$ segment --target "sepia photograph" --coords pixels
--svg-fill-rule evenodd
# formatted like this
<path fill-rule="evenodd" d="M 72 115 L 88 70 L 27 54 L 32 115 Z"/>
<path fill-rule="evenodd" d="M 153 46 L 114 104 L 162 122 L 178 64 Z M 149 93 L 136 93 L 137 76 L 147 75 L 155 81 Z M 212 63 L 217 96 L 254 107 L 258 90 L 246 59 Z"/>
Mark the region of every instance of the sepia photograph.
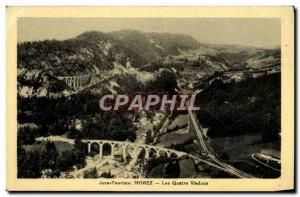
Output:
<path fill-rule="evenodd" d="M 283 75 L 283 44 L 282 20 L 278 17 L 131 17 L 81 17 L 16 17 L 16 55 L 15 78 L 13 95 L 16 99 L 15 131 L 8 131 L 15 133 L 16 146 L 14 159 L 16 180 L 88 180 L 100 185 L 139 185 L 143 187 L 147 185 L 197 186 L 205 187 L 212 180 L 271 180 L 282 180 L 284 171 L 282 164 L 287 162 L 282 158 L 282 146 L 283 136 L 292 142 L 293 129 L 283 131 L 282 118 L 283 110 L 282 99 L 292 98 L 282 93 Z M 292 65 L 285 65 L 286 69 L 294 69 Z"/>

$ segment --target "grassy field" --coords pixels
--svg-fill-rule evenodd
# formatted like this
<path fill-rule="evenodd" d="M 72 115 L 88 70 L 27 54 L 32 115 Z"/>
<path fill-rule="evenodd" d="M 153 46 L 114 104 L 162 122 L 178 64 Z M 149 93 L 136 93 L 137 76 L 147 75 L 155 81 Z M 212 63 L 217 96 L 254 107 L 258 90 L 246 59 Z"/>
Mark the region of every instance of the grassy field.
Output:
<path fill-rule="evenodd" d="M 185 113 L 185 115 L 180 115 L 176 116 L 176 117 L 168 126 L 168 130 L 173 130 L 177 128 L 181 128 L 188 124 L 188 117 Z"/>
<path fill-rule="evenodd" d="M 161 145 L 165 147 L 171 147 L 172 145 L 175 146 L 183 145 L 193 140 L 194 138 L 194 134 L 186 133 L 188 134 L 180 134 L 175 132 L 171 132 L 166 134 L 162 136 L 161 136 L 160 140 L 159 145 Z"/>

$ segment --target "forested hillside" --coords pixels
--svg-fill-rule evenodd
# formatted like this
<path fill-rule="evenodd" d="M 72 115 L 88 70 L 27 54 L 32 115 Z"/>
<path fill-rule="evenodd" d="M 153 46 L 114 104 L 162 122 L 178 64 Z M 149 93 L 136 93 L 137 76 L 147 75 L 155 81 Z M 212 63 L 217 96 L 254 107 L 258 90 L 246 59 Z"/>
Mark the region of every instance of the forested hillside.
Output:
<path fill-rule="evenodd" d="M 248 134 L 262 134 L 266 141 L 279 138 L 280 126 L 280 107 L 281 103 L 280 96 L 280 73 L 267 75 L 257 78 L 246 79 L 239 82 L 224 83 L 219 80 L 214 81 L 211 85 L 202 91 L 197 97 L 198 103 L 201 108 L 198 114 L 198 118 L 204 127 L 209 127 L 208 136 L 213 137 L 220 137 L 241 135 Z"/>

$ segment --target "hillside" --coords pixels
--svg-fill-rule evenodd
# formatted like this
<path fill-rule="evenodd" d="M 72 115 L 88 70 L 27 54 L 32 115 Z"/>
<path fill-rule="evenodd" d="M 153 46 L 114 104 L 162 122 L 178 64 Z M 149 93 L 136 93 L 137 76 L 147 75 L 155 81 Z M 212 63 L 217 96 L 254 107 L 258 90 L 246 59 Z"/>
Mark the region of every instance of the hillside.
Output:
<path fill-rule="evenodd" d="M 165 57 L 169 55 L 176 55 L 180 54 L 180 51 L 193 49 L 197 49 L 199 46 L 199 42 L 190 36 L 177 34 L 163 33 L 143 33 L 138 31 L 132 30 L 125 30 L 121 31 L 111 32 L 110 34 L 122 42 L 124 46 L 133 50 L 138 54 L 144 58 L 148 63 L 154 59 Z"/>
<path fill-rule="evenodd" d="M 220 80 L 216 80 L 203 90 L 197 97 L 198 104 L 201 108 L 198 114 L 198 119 L 204 127 L 209 127 L 208 136 L 214 138 L 234 136 L 250 134 L 258 134 L 262 136 L 263 140 L 268 141 L 279 138 L 280 124 L 280 73 L 274 73 L 276 74 L 265 75 L 261 77 L 245 79 L 239 82 L 224 83 Z"/>
<path fill-rule="evenodd" d="M 136 65 L 139 60 L 139 55 L 125 48 L 117 41 L 112 37 L 110 35 L 99 32 L 89 32 L 78 36 L 78 37 L 71 39 L 62 41 L 52 40 L 48 40 L 36 42 L 27 42 L 18 44 L 18 68 L 37 69 L 42 69 L 54 75 L 69 75 L 90 74 L 96 71 L 95 66 L 100 70 L 112 69 L 114 60 L 125 64 L 128 57 L 136 57 L 132 60 Z"/>
<path fill-rule="evenodd" d="M 268 67 L 280 69 L 280 49 L 268 50 L 241 46 L 204 44 L 187 35 L 164 33 L 148 33 L 132 30 L 122 30 L 113 32 L 105 33 L 93 31 L 83 33 L 74 38 L 60 41 L 56 40 L 50 40 L 19 43 L 17 48 L 18 50 L 17 62 L 18 70 L 18 88 L 21 95 L 31 95 L 32 92 L 37 95 L 46 95 L 50 92 L 58 93 L 68 89 L 65 83 L 58 80 L 55 76 L 73 76 L 91 74 L 97 74 L 94 80 L 101 80 L 114 77 L 125 74 L 125 76 L 121 76 L 122 81 L 135 81 L 143 83 L 159 73 L 162 68 L 172 70 L 178 74 L 178 78 L 184 86 L 188 86 L 191 81 L 210 75 L 217 71 L 221 72 L 231 70 L 258 70 L 264 67 Z M 106 91 L 113 92 L 115 91 L 111 84 L 102 84 L 101 92 Z M 114 83 L 112 80 L 108 83 Z M 121 87 L 118 89 L 125 89 Z"/>
<path fill-rule="evenodd" d="M 181 69 L 185 67 L 195 67 L 204 71 L 228 70 L 234 68 L 259 68 L 265 66 L 275 66 L 280 64 L 280 49 L 269 50 L 237 46 L 226 46 L 220 45 L 202 44 L 190 36 L 186 35 L 165 33 L 148 33 L 132 30 L 123 30 L 107 33 L 92 31 L 83 33 L 74 38 L 62 41 L 54 40 L 49 40 L 33 42 L 18 43 L 18 68 L 35 69 L 41 69 L 53 75 L 69 75 L 90 74 L 100 70 L 108 70 L 112 69 L 115 62 L 119 63 L 125 67 L 129 60 L 131 66 L 138 68 L 143 67 L 152 67 L 154 63 L 158 63 L 159 67 L 164 66 L 170 67 L 171 66 Z"/>
<path fill-rule="evenodd" d="M 280 49 L 264 49 L 244 47 L 240 46 L 240 47 L 229 45 L 230 46 L 214 45 L 200 44 L 198 48 L 196 49 L 181 51 L 181 53 L 165 60 L 163 64 L 172 65 L 178 67 L 179 69 L 183 69 L 187 67 L 192 67 L 205 72 L 223 71 L 230 70 L 260 69 L 266 67 L 279 67 L 281 59 L 281 53 Z"/>
<path fill-rule="evenodd" d="M 18 43 L 18 68 L 37 69 L 42 69 L 54 75 L 67 75 L 90 74 L 96 71 L 95 66 L 100 70 L 108 70 L 113 68 L 113 63 L 117 62 L 124 66 L 125 66 L 129 59 L 131 66 L 136 67 L 142 66 L 155 58 L 178 54 L 180 50 L 191 49 L 195 49 L 198 45 L 197 41 L 190 37 L 185 35 L 162 34 L 154 33 L 144 33 L 136 31 L 123 31 L 107 33 L 93 31 L 91 32 L 86 32 L 74 38 L 62 41 L 54 40 L 49 40 L 34 42 Z"/>

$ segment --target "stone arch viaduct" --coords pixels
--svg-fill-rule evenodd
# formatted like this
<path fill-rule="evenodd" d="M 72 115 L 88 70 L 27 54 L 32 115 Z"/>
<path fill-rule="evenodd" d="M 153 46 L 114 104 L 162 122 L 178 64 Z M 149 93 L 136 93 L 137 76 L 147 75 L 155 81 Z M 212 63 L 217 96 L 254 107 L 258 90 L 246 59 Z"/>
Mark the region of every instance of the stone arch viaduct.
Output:
<path fill-rule="evenodd" d="M 164 156 L 170 158 L 175 157 L 173 158 L 178 158 L 187 155 L 187 153 L 179 151 L 177 151 L 173 149 L 169 149 L 157 146 L 154 146 L 146 144 L 141 144 L 133 143 L 126 141 L 121 141 L 99 140 L 82 140 L 82 142 L 87 143 L 88 147 L 88 153 L 91 153 L 93 147 L 98 147 L 98 150 L 96 150 L 97 154 L 99 158 L 103 158 L 103 156 L 108 156 L 112 158 L 114 158 L 117 156 L 121 156 L 125 161 L 128 156 L 130 156 L 133 160 L 137 160 L 140 153 L 143 152 L 144 154 L 144 159 L 148 160 L 150 157 L 154 157 L 158 158 Z M 109 153 L 105 153 L 104 149 L 106 149 L 110 150 Z"/>
<path fill-rule="evenodd" d="M 56 76 L 56 78 L 63 81 L 70 87 L 75 88 L 79 88 L 84 87 L 84 86 L 89 84 L 91 80 L 92 75 L 81 75 L 77 76 Z"/>

